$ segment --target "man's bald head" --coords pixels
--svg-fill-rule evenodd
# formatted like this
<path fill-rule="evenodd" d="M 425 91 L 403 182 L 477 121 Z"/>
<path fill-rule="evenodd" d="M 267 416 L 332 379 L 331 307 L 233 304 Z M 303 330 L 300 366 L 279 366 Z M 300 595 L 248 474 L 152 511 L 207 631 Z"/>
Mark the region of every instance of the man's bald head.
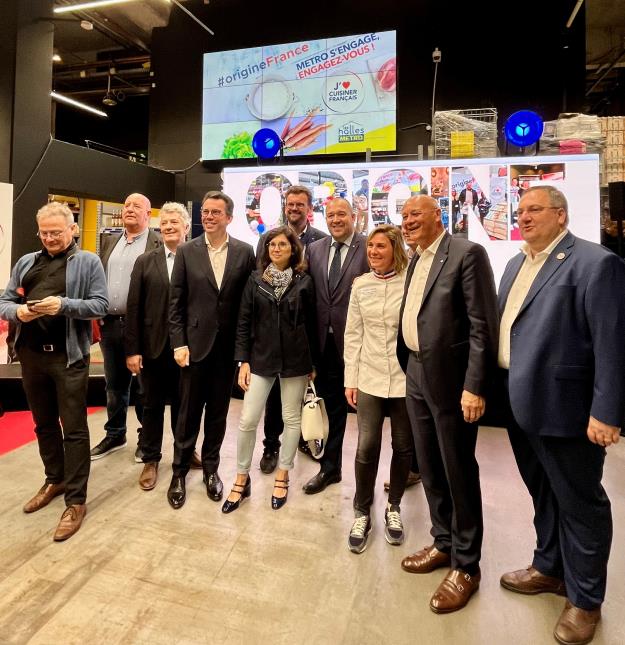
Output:
<path fill-rule="evenodd" d="M 133 193 L 126 198 L 122 212 L 122 221 L 127 232 L 133 235 L 137 235 L 144 231 L 148 226 L 151 213 L 151 204 L 149 199 L 145 196 L 139 193 Z"/>

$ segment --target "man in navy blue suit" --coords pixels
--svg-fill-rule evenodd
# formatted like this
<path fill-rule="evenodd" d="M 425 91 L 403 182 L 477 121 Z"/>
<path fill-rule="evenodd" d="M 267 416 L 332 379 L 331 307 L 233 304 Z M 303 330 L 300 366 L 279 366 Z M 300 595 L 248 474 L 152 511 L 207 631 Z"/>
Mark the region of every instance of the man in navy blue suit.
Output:
<path fill-rule="evenodd" d="M 565 195 L 549 185 L 526 190 L 517 209 L 519 229 L 525 243 L 519 255 L 510 260 L 501 281 L 499 298 L 501 321 L 498 360 L 509 401 L 509 436 L 519 471 L 533 499 L 537 542 L 532 564 L 526 569 L 505 573 L 500 580 L 502 587 L 521 594 L 558 593 L 568 599 L 553 633 L 557 641 L 568 645 L 589 643 L 594 635 L 605 594 L 607 566 L 612 535 L 611 505 L 601 483 L 606 447 L 617 442 L 625 404 L 625 263 L 617 256 L 599 245 L 575 237 L 567 230 L 568 210 Z"/>

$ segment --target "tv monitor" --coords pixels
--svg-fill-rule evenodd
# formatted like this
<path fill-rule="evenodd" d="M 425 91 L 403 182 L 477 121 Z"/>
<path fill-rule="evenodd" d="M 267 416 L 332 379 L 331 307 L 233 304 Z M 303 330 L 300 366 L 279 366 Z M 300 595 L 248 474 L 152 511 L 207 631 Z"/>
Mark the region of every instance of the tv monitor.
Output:
<path fill-rule="evenodd" d="M 373 151 L 391 151 L 396 149 L 396 93 L 397 75 L 395 30 L 227 51 L 204 53 L 203 64 L 202 160 L 239 159 L 255 156 L 251 141 L 259 129 L 270 128 L 278 134 L 283 142 L 283 157 L 363 152 L 369 148 Z"/>

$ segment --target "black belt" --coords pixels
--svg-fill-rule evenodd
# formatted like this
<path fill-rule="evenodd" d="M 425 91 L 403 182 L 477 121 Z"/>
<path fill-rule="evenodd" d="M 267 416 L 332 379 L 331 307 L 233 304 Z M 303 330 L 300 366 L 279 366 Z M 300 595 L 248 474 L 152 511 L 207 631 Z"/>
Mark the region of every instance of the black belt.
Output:
<path fill-rule="evenodd" d="M 40 353 L 42 352 L 47 353 L 65 353 L 65 345 L 42 344 L 43 345 L 26 345 L 26 347 L 32 351 Z"/>
<path fill-rule="evenodd" d="M 104 319 L 104 320 L 115 321 L 119 321 L 123 322 L 125 319 L 125 315 L 115 315 L 107 314 Z"/>
<path fill-rule="evenodd" d="M 422 352 L 421 352 L 418 350 L 411 350 L 411 354 L 415 359 L 417 362 L 422 363 L 422 356 L 423 358 Z"/>

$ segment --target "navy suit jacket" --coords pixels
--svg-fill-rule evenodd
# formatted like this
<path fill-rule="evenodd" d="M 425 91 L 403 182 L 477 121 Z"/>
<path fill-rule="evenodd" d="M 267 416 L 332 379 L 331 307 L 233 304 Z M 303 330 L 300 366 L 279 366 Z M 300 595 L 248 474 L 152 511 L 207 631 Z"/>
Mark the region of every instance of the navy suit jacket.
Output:
<path fill-rule="evenodd" d="M 234 345 L 239 307 L 245 285 L 255 266 L 254 252 L 250 245 L 230 236 L 226 263 L 221 288 L 218 288 L 208 254 L 204 232 L 196 238 L 178 247 L 171 279 L 169 316 L 171 344 L 173 348 L 188 346 L 191 361 L 198 362 L 206 357 L 212 349 L 219 331 L 221 341 L 232 354 L 234 359 Z"/>
<path fill-rule="evenodd" d="M 339 354 L 343 358 L 345 328 L 348 308 L 352 285 L 355 278 L 369 271 L 366 255 L 366 238 L 356 233 L 353 237 L 350 247 L 342 264 L 340 278 L 333 292 L 329 293 L 328 278 L 328 263 L 332 236 L 327 236 L 308 245 L 306 254 L 309 267 L 308 270 L 314 281 L 317 306 L 317 325 L 319 348 L 322 353 L 327 339 L 329 326 L 332 326 L 334 338 Z"/>
<path fill-rule="evenodd" d="M 477 395 L 486 396 L 494 378 L 498 335 L 497 302 L 493 274 L 486 251 L 482 246 L 459 237 L 453 237 L 446 232 L 437 250 L 426 282 L 421 306 L 417 318 L 417 326 L 420 350 L 429 390 L 435 404 L 441 409 L 458 411 L 462 389 Z M 409 351 L 403 339 L 402 322 L 409 287 L 419 256 L 415 254 L 408 269 L 400 312 L 397 345 L 397 356 L 404 373 L 407 368 Z"/>
<path fill-rule="evenodd" d="M 609 250 L 568 233 L 551 253 L 535 279 L 512 326 L 509 377 L 509 392 L 512 411 L 518 424 L 524 431 L 546 436 L 575 437 L 585 436 L 590 415 L 605 423 L 621 426 L 625 404 L 625 263 Z M 522 253 L 510 260 L 502 277 L 499 294 L 499 312 L 503 313 L 510 289 L 525 257 Z"/>

